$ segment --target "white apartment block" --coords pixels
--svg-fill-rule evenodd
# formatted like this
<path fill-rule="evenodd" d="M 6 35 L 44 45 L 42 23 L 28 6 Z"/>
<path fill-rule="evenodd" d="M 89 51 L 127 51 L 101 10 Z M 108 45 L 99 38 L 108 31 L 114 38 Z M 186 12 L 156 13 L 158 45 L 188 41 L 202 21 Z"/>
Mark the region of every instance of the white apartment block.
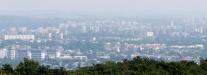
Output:
<path fill-rule="evenodd" d="M 4 40 L 14 40 L 18 39 L 23 40 L 34 40 L 35 38 L 35 36 L 33 35 L 4 35 Z"/>

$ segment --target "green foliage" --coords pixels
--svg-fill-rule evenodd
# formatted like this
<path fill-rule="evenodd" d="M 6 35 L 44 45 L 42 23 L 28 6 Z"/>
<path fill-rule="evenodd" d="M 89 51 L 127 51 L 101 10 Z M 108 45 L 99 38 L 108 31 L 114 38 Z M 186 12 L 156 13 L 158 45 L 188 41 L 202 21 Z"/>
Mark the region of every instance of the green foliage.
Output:
<path fill-rule="evenodd" d="M 67 71 L 63 68 L 62 67 L 55 69 L 51 69 L 49 66 L 39 65 L 39 63 L 33 60 L 28 59 L 24 59 L 24 61 L 20 62 L 14 70 L 11 65 L 7 64 L 2 65 L 2 67 L 0 71 L 0 75 L 67 75 Z"/>
<path fill-rule="evenodd" d="M 7 64 L 6 64 L 2 65 L 2 66 L 0 75 L 5 75 L 3 74 L 12 75 L 10 74 L 14 73 L 14 71 L 11 65 Z"/>
<path fill-rule="evenodd" d="M 124 60 L 120 62 L 117 62 L 117 63 L 109 61 L 101 64 L 94 64 L 93 66 L 83 67 L 81 69 L 81 67 L 76 70 L 66 70 L 62 67 L 53 69 L 48 66 L 41 65 L 40 66 L 38 62 L 32 60 L 26 59 L 24 59 L 24 61 L 19 63 L 16 68 L 12 68 L 12 66 L 8 64 L 2 65 L 2 67 L 0 71 L 0 75 L 207 75 L 207 59 L 205 60 L 201 60 L 199 66 L 197 63 L 190 61 L 185 61 L 171 62 L 167 62 L 160 60 L 156 60 L 148 58 L 137 57 L 132 60 Z"/>
<path fill-rule="evenodd" d="M 98 64 L 94 65 L 95 66 L 81 68 L 70 73 L 73 73 L 73 75 L 207 75 L 206 73 L 207 71 L 207 60 L 201 60 L 201 65 L 199 65 L 191 61 L 187 61 L 171 62 L 165 62 L 161 60 L 156 60 L 148 58 L 145 58 L 137 57 L 132 60 L 124 60 L 121 62 L 116 63 L 112 62 L 107 62 L 102 64 Z"/>
<path fill-rule="evenodd" d="M 39 66 L 37 71 L 39 75 L 49 75 L 50 70 L 49 67 L 50 66 L 46 66 L 40 65 L 42 66 Z"/>
<path fill-rule="evenodd" d="M 16 69 L 16 73 L 19 75 L 37 75 L 37 71 L 39 66 L 39 63 L 32 60 L 26 59 L 24 59 L 24 61 L 19 63 L 19 65 L 17 65 Z"/>
<path fill-rule="evenodd" d="M 49 75 L 67 75 L 67 74 L 66 70 L 62 67 L 55 69 L 50 69 Z"/>

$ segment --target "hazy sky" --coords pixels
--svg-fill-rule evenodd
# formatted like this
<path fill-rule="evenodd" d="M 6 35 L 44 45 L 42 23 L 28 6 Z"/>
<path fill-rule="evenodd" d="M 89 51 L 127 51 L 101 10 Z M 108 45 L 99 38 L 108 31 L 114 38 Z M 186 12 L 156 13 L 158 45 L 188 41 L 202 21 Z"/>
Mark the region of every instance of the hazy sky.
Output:
<path fill-rule="evenodd" d="M 18 12 L 19 13 L 50 13 L 54 12 L 63 13 L 67 13 L 71 12 L 76 13 L 81 13 L 86 14 L 84 13 L 97 14 L 115 14 L 134 15 L 146 14 L 157 15 L 166 15 L 171 14 L 175 15 L 177 14 L 182 15 L 186 14 L 191 15 L 207 15 L 207 0 L 0 0 L 0 14 L 6 14 L 4 13 L 14 14 Z"/>

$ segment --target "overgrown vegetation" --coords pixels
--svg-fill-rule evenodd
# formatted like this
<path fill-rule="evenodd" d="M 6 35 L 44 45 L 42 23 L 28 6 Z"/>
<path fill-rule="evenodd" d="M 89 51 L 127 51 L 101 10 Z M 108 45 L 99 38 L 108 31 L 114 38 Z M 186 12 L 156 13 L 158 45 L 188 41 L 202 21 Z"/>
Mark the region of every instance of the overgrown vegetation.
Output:
<path fill-rule="evenodd" d="M 149 59 L 151 58 L 145 58 L 137 57 L 132 60 L 124 60 L 121 62 L 116 62 L 118 63 L 112 62 L 107 62 L 100 64 L 96 64 L 92 66 L 79 68 L 76 70 L 66 70 L 63 68 L 62 67 L 60 68 L 53 69 L 48 66 L 41 65 L 40 66 L 38 62 L 28 59 L 24 59 L 24 61 L 18 64 L 16 68 L 12 68 L 11 65 L 8 64 L 2 65 L 2 67 L 0 71 L 0 75 L 207 75 L 207 59 L 205 60 L 201 60 L 199 65 L 197 63 L 190 61 L 185 61 L 171 62 L 167 62 L 159 60 Z"/>

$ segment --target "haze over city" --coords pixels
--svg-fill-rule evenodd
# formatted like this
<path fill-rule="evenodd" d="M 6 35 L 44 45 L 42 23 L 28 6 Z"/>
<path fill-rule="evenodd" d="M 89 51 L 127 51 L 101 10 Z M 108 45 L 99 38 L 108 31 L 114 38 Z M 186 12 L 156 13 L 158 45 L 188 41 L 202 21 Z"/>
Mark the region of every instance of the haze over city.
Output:
<path fill-rule="evenodd" d="M 0 0 L 0 14 L 20 15 L 43 14 L 58 14 L 62 13 L 67 14 L 67 15 L 72 13 L 86 15 L 105 15 L 105 16 L 109 15 L 128 16 L 126 15 L 138 16 L 143 15 L 148 16 L 146 15 L 157 16 L 206 16 L 207 10 L 204 8 L 207 7 L 207 1 L 205 0 L 83 0 L 34 0 Z"/>
<path fill-rule="evenodd" d="M 207 4 L 207 0 L 0 0 L 0 75 L 207 75 L 207 9 L 206 11 Z"/>

